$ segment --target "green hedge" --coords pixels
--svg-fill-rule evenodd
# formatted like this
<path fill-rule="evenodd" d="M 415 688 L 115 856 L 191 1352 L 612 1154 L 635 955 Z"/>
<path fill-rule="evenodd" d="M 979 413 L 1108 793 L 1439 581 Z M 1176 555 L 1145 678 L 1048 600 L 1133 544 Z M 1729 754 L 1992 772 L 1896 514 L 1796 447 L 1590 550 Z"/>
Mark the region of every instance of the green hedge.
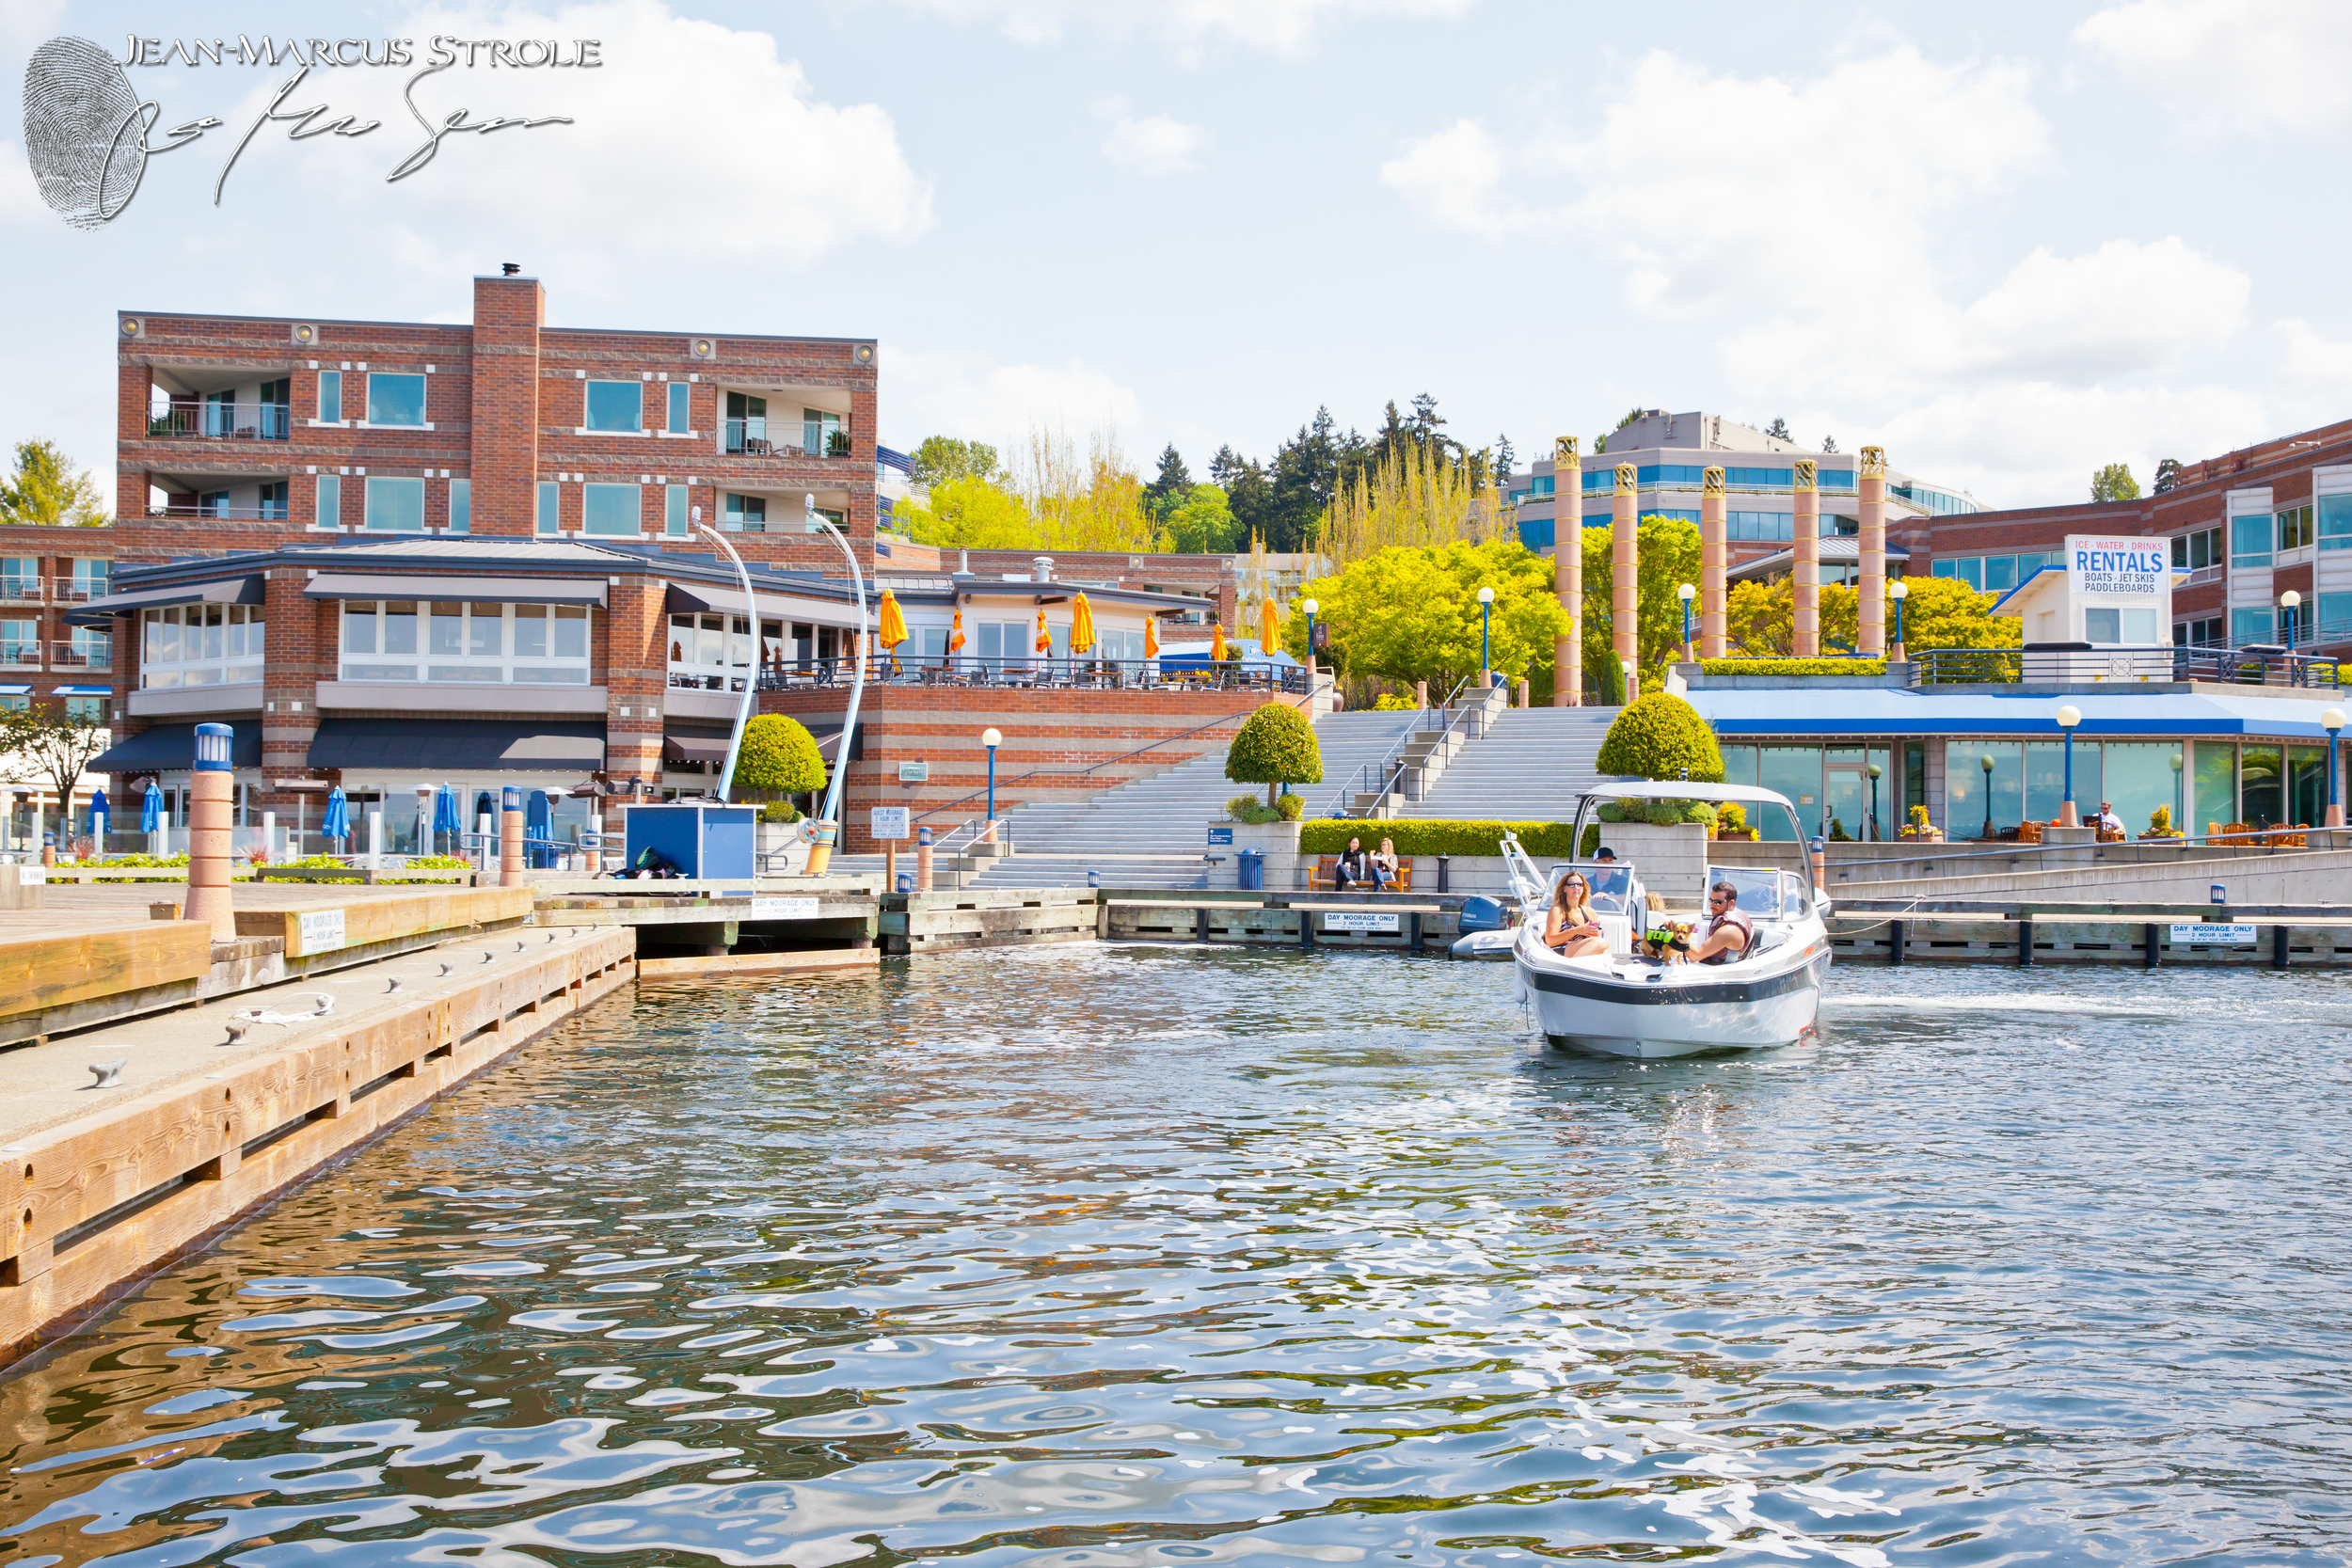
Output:
<path fill-rule="evenodd" d="M 1391 840 L 1399 856 L 1500 856 L 1501 835 L 1506 829 L 1517 832 L 1522 848 L 1534 859 L 1570 857 L 1570 823 L 1527 821 L 1520 822 L 1420 819 L 1370 820 L 1325 818 L 1302 823 L 1299 852 L 1308 856 L 1343 853 L 1351 835 L 1363 838 L 1367 849 L 1375 849 L 1383 836 Z M 1587 826 L 1586 837 L 1594 841 L 1597 828 Z"/>
<path fill-rule="evenodd" d="M 1883 675 L 1887 662 L 1883 658 L 1721 658 L 1701 660 L 1701 669 L 1708 675 L 1818 676 Z"/>

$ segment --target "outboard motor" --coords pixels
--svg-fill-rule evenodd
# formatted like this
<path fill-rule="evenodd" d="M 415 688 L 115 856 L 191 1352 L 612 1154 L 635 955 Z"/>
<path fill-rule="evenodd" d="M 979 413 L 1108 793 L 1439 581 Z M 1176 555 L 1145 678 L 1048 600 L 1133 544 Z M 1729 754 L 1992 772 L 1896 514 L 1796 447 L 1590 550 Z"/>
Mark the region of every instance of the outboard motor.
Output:
<path fill-rule="evenodd" d="M 1502 904 L 1494 898 L 1482 895 L 1473 895 L 1464 899 L 1459 911 L 1458 929 L 1465 933 L 1500 930 L 1507 928 L 1511 924 Z"/>

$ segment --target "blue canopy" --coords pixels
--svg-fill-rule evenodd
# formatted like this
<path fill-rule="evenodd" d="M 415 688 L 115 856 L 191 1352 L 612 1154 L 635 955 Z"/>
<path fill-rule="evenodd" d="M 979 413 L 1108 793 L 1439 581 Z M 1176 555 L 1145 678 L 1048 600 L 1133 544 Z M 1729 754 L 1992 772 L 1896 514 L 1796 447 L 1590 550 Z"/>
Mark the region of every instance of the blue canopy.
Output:
<path fill-rule="evenodd" d="M 142 832 L 151 834 L 159 831 L 163 821 L 164 799 L 158 784 L 151 779 L 147 787 L 143 800 L 141 818 Z"/>
<path fill-rule="evenodd" d="M 351 829 L 346 797 L 340 785 L 335 785 L 328 794 L 321 831 L 324 836 L 341 841 L 349 837 Z"/>
<path fill-rule="evenodd" d="M 436 834 L 442 833 L 461 834 L 464 831 L 464 825 L 460 818 L 457 798 L 452 786 L 444 784 L 437 793 L 432 830 Z"/>
<path fill-rule="evenodd" d="M 102 788 L 93 791 L 90 802 L 89 809 L 95 816 L 111 816 L 111 810 L 105 791 Z"/>

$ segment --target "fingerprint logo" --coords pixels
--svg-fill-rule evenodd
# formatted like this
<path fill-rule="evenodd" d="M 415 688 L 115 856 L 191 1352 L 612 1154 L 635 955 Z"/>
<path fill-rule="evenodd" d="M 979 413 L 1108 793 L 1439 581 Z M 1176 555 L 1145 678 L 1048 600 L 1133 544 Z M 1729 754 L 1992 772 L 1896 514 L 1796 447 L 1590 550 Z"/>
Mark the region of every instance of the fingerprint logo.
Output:
<path fill-rule="evenodd" d="M 78 37 L 60 37 L 40 45 L 27 66 L 24 88 L 24 137 L 28 159 L 42 198 L 72 227 L 97 229 L 116 217 L 137 191 L 147 156 L 145 108 L 131 87 L 121 66 L 103 47 Z"/>

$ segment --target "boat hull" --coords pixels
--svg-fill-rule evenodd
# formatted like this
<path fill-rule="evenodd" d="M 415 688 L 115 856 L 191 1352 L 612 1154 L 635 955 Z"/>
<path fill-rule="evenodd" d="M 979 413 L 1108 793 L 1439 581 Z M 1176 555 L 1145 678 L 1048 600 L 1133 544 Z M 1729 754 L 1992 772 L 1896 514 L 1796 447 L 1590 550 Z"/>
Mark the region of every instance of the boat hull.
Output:
<path fill-rule="evenodd" d="M 1826 939 L 1817 939 L 1804 954 L 1765 971 L 1717 979 L 1714 969 L 1679 965 L 1630 983 L 1590 969 L 1581 972 L 1572 964 L 1532 964 L 1519 958 L 1519 974 L 1545 1038 L 1554 1047 L 1640 1059 L 1668 1058 L 1719 1051 L 1766 1049 L 1788 1045 L 1811 1036 L 1818 1024 L 1820 991 L 1831 958 Z"/>

